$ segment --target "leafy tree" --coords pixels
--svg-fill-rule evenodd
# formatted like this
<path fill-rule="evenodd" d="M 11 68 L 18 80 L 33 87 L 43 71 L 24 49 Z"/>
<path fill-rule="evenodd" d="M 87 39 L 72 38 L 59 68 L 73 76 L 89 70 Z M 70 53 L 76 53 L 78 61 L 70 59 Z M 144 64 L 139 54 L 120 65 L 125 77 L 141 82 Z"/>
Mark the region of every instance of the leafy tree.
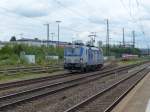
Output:
<path fill-rule="evenodd" d="M 13 50 L 14 54 L 18 55 L 18 57 L 23 50 L 23 46 L 19 44 L 20 45 L 15 45 L 13 46 Z"/>
<path fill-rule="evenodd" d="M 122 54 L 131 54 L 140 55 L 140 50 L 137 48 L 127 48 L 116 46 L 110 46 L 110 52 L 109 50 L 110 53 L 109 54 L 113 56 L 120 57 L 121 57 Z M 106 55 L 106 48 L 107 47 L 103 46 L 104 55 Z"/>
<path fill-rule="evenodd" d="M 12 36 L 10 40 L 11 41 L 16 41 L 16 37 L 14 36 Z"/>

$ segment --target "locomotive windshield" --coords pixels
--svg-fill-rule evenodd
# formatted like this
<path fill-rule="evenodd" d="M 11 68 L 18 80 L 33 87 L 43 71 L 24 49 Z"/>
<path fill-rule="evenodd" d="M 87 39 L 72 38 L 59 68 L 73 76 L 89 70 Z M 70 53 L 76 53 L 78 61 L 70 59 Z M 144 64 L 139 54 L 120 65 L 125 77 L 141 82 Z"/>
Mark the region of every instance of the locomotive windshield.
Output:
<path fill-rule="evenodd" d="M 65 56 L 81 56 L 82 55 L 82 51 L 83 51 L 81 47 L 75 48 L 70 48 L 72 47 L 68 48 L 65 48 Z"/>

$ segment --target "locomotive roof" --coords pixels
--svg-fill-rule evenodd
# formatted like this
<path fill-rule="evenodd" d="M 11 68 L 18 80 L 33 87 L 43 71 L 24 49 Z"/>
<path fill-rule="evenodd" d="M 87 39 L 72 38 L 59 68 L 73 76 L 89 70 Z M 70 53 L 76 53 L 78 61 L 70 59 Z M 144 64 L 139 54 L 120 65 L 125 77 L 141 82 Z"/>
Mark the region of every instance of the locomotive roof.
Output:
<path fill-rule="evenodd" d="M 70 46 L 66 46 L 71 48 L 74 47 L 78 47 L 91 48 L 93 50 L 103 50 L 98 48 L 99 47 L 92 46 L 80 45 L 68 45 Z"/>

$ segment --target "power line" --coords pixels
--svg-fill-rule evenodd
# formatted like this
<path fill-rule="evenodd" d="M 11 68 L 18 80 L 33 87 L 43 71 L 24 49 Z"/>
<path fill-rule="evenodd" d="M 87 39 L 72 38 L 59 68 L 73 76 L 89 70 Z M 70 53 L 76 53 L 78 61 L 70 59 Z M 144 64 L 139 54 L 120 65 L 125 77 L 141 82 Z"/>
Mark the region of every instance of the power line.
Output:
<path fill-rule="evenodd" d="M 54 0 L 54 2 L 55 2 L 61 7 L 65 8 L 66 9 L 71 13 L 76 15 L 81 18 L 81 19 L 85 21 L 85 20 L 92 24 L 94 23 L 87 17 L 83 14 L 79 12 L 78 11 L 71 8 L 67 7 L 62 3 L 58 0 Z M 80 22 L 82 24 L 86 22 Z"/>
<path fill-rule="evenodd" d="M 82 16 L 84 15 L 70 8 L 68 9 L 67 7 L 68 11 L 69 11 L 79 16 L 80 17 L 82 17 L 82 19 L 87 20 L 90 22 L 88 18 L 85 18 L 85 16 Z M 15 12 L 5 8 L 0 7 L 1 8 L 6 11 L 10 13 L 11 13 L 15 14 L 15 17 L 16 15 L 16 13 Z M 56 0 L 54 1 L 60 6 L 64 8 L 66 8 L 60 1 Z M 74 29 L 70 28 L 66 28 L 66 29 L 76 32 L 80 32 L 82 31 L 78 31 Z M 31 19 L 31 18 L 24 16 L 20 16 L 25 18 Z M 43 23 L 45 21 L 39 20 L 35 20 Z M 18 16 L 19 16 L 21 15 L 17 15 Z M 81 25 L 83 22 L 80 24 Z"/>
<path fill-rule="evenodd" d="M 149 45 L 149 43 L 146 38 L 145 32 L 143 27 L 142 22 L 140 18 L 138 18 L 138 21 L 141 32 L 143 34 L 144 38 L 143 42 L 147 44 L 148 47 Z M 136 1 L 138 11 L 138 15 L 140 11 L 140 6 L 139 8 L 140 2 L 137 0 Z M 144 42 L 144 40 L 145 40 L 145 41 Z"/>
<path fill-rule="evenodd" d="M 125 9 L 128 9 L 125 5 L 123 1 L 124 0 L 120 0 L 121 3 L 123 7 L 124 8 L 131 18 L 132 19 L 134 19 L 131 14 L 129 10 L 131 9 L 127 10 Z"/>
<path fill-rule="evenodd" d="M 131 6 L 129 4 L 130 12 L 127 11 L 127 12 L 131 18 L 136 24 L 139 28 L 140 26 L 140 29 L 142 33 L 144 36 L 145 39 L 145 34 L 143 28 L 141 24 L 141 20 L 138 18 L 136 21 L 135 19 L 132 15 L 131 10 Z M 123 0 L 120 0 L 120 1 L 122 5 L 125 9 L 126 10 L 127 9 L 123 2 Z M 138 10 L 139 10 L 139 5 L 140 5 L 138 0 L 136 0 L 136 2 Z M 136 22 L 139 21 L 140 23 L 140 25 Z M 131 0 L 129 0 L 129 1 L 131 5 Z M 146 44 L 149 44 L 147 42 L 146 40 Z M 139 11 L 138 12 L 139 14 Z M 136 15 L 136 17 L 137 17 L 137 16 Z"/>
<path fill-rule="evenodd" d="M 87 17 L 86 19 L 84 15 L 83 17 L 83 14 L 80 13 L 75 10 L 65 6 L 58 0 L 54 0 L 54 2 L 55 2 L 60 6 L 66 9 L 72 13 L 76 14 L 76 15 L 85 20 L 89 20 Z"/>
<path fill-rule="evenodd" d="M 131 5 L 131 0 L 129 0 L 129 8 L 130 16 L 132 16 Z"/>

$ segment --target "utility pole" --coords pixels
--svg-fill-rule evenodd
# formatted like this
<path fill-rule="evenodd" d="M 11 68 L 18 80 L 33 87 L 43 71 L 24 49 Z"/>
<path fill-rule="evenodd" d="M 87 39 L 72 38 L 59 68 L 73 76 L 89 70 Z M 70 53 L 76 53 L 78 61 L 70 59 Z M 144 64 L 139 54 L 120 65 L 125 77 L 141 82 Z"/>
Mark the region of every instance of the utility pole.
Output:
<path fill-rule="evenodd" d="M 149 45 L 147 45 L 147 47 L 148 53 L 147 53 L 149 57 L 150 52 Z"/>
<path fill-rule="evenodd" d="M 53 43 L 53 38 L 55 34 L 56 33 L 51 33 L 52 41 Z"/>
<path fill-rule="evenodd" d="M 133 39 L 133 48 L 135 48 L 135 31 L 133 29 L 132 33 Z"/>
<path fill-rule="evenodd" d="M 121 41 L 119 41 L 119 47 L 121 47 Z"/>
<path fill-rule="evenodd" d="M 59 49 L 59 42 L 60 36 L 59 38 L 60 34 L 60 25 L 61 21 L 56 21 L 56 22 L 58 25 L 58 35 L 57 33 L 58 37 L 58 45 L 57 43 Z"/>
<path fill-rule="evenodd" d="M 43 24 L 46 25 L 47 29 L 47 48 L 49 45 L 49 24 Z"/>
<path fill-rule="evenodd" d="M 107 18 L 107 30 L 106 43 L 106 55 L 109 56 L 109 20 Z"/>
<path fill-rule="evenodd" d="M 124 28 L 122 29 L 123 35 L 123 41 L 122 44 L 123 42 L 123 47 L 125 47 L 125 41 L 124 32 Z"/>

